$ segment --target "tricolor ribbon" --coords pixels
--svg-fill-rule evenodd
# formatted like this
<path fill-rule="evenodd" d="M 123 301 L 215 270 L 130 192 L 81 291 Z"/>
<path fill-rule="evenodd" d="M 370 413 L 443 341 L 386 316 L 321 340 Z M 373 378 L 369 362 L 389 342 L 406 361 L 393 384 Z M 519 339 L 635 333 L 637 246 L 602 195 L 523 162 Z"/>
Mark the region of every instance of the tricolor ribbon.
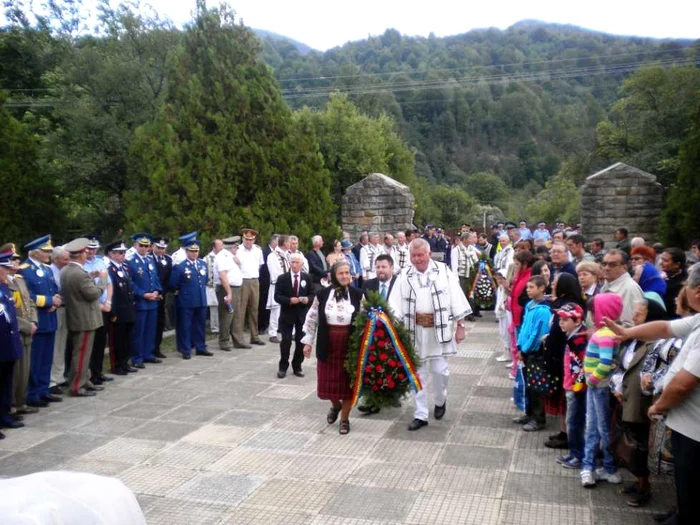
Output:
<path fill-rule="evenodd" d="M 414 365 L 409 358 L 405 348 L 399 338 L 393 323 L 387 313 L 380 307 L 371 307 L 368 312 L 368 317 L 360 344 L 355 383 L 353 390 L 352 407 L 356 404 L 360 396 L 363 385 L 365 370 L 368 360 L 370 347 L 376 330 L 378 325 L 384 327 L 389 335 L 395 353 L 402 365 L 410 384 L 416 392 L 422 390 L 422 385 Z"/>

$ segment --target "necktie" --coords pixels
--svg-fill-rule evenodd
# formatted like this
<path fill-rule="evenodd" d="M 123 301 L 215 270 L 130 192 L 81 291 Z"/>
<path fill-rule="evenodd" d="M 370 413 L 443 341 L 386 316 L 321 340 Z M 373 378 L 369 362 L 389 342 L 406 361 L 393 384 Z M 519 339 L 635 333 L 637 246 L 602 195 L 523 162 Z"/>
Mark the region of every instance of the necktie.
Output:
<path fill-rule="evenodd" d="M 294 277 L 294 291 L 295 297 L 298 297 L 299 295 L 299 287 L 298 274 L 295 274 Z"/>
<path fill-rule="evenodd" d="M 380 293 L 383 299 L 386 299 L 387 295 L 387 291 L 386 284 L 382 284 L 381 286 Z"/>

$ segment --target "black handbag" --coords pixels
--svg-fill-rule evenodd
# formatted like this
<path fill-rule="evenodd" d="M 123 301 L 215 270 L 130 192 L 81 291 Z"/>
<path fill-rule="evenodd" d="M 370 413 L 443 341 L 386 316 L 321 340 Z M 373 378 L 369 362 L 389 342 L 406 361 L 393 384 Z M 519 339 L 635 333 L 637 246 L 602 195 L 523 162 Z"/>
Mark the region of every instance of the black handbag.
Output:
<path fill-rule="evenodd" d="M 546 396 L 553 396 L 560 391 L 562 384 L 562 379 L 560 375 L 555 372 L 553 373 L 541 346 L 539 351 L 526 357 L 525 375 L 527 389 L 533 392 Z"/>

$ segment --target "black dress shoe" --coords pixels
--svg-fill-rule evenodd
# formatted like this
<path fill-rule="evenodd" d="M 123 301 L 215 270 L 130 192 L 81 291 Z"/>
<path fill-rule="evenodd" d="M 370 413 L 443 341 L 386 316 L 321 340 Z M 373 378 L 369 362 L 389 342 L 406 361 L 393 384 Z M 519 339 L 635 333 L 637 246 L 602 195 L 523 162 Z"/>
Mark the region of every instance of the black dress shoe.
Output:
<path fill-rule="evenodd" d="M 63 393 L 63 388 L 60 386 L 56 385 L 52 387 L 50 387 L 49 391 L 51 394 L 58 395 L 62 395 Z"/>
<path fill-rule="evenodd" d="M 300 370 L 296 370 L 298 371 L 294 371 L 293 374 L 298 377 L 305 377 L 305 374 Z"/>
<path fill-rule="evenodd" d="M 191 359 L 191 355 L 189 354 L 182 354 L 182 359 L 185 360 L 189 360 Z"/>
<path fill-rule="evenodd" d="M 30 407 L 39 408 L 43 408 L 48 407 L 49 403 L 46 401 L 41 400 L 38 400 L 34 401 L 30 401 L 25 404 Z"/>
<path fill-rule="evenodd" d="M 39 412 L 38 408 L 28 406 L 24 406 L 24 407 L 17 410 L 16 414 L 34 414 Z"/>
<path fill-rule="evenodd" d="M 378 407 L 373 406 L 369 405 L 359 405 L 357 410 L 364 414 L 369 415 L 376 414 L 380 412 L 380 408 Z"/>
<path fill-rule="evenodd" d="M 159 359 L 154 357 L 143 361 L 147 363 L 158 364 L 162 363 L 162 360 Z"/>
<path fill-rule="evenodd" d="M 437 404 L 434 408 L 434 416 L 436 420 L 441 420 L 444 415 L 446 411 L 446 402 L 441 406 L 437 406 Z"/>
<path fill-rule="evenodd" d="M 133 365 L 134 368 L 139 369 L 144 369 L 146 368 L 144 364 L 142 363 L 137 363 Z"/>
<path fill-rule="evenodd" d="M 138 369 L 131 366 L 127 366 L 124 370 L 128 373 L 134 373 L 138 372 Z"/>
<path fill-rule="evenodd" d="M 251 344 L 262 346 L 266 345 L 264 344 L 266 343 L 259 339 L 255 339 L 257 340 L 251 340 Z"/>
<path fill-rule="evenodd" d="M 50 403 L 57 402 L 62 402 L 63 400 L 61 396 L 58 396 L 53 394 L 49 394 L 49 395 L 41 397 L 40 399 L 44 401 L 46 401 Z"/>
<path fill-rule="evenodd" d="M 119 369 L 112 372 L 115 375 L 120 376 L 124 376 L 128 374 L 128 371 L 125 369 Z"/>
<path fill-rule="evenodd" d="M 4 428 L 13 429 L 21 428 L 25 426 L 25 424 L 19 421 L 2 421 L 4 422 L 0 422 L 0 428 Z"/>
<path fill-rule="evenodd" d="M 286 377 L 286 371 L 281 371 L 281 370 L 277 372 L 277 377 L 281 379 Z"/>
<path fill-rule="evenodd" d="M 93 386 L 88 386 L 87 385 L 86 390 L 90 392 L 104 391 L 104 386 L 93 384 Z"/>
<path fill-rule="evenodd" d="M 409 425 L 408 428 L 409 431 L 415 431 L 423 427 L 428 425 L 428 421 L 426 421 L 415 418 Z"/>
<path fill-rule="evenodd" d="M 102 385 L 103 381 L 102 382 L 101 378 L 94 378 L 96 379 L 91 379 L 91 381 L 93 384 L 94 385 Z"/>
<path fill-rule="evenodd" d="M 248 344 L 236 344 L 235 343 L 234 348 L 239 349 L 252 349 L 252 346 Z"/>
<path fill-rule="evenodd" d="M 201 356 L 213 356 L 213 353 L 209 351 L 205 350 L 204 351 L 200 351 L 196 352 L 196 355 Z"/>
<path fill-rule="evenodd" d="M 568 449 L 568 437 L 565 433 L 563 437 L 557 437 L 549 440 L 544 443 L 544 447 L 552 449 Z"/>
<path fill-rule="evenodd" d="M 22 422 L 24 419 L 24 417 L 20 414 L 17 412 L 11 414 L 11 416 L 14 420 Z"/>
<path fill-rule="evenodd" d="M 114 380 L 114 378 L 108 376 L 102 375 L 100 378 L 101 381 L 104 382 L 109 382 Z"/>
<path fill-rule="evenodd" d="M 162 353 L 163 352 L 157 351 L 154 354 L 154 356 L 157 358 L 164 359 L 168 357 Z"/>
<path fill-rule="evenodd" d="M 76 393 L 72 391 L 70 393 L 71 396 L 76 397 L 92 397 L 96 396 L 96 392 L 91 391 L 82 390 Z"/>

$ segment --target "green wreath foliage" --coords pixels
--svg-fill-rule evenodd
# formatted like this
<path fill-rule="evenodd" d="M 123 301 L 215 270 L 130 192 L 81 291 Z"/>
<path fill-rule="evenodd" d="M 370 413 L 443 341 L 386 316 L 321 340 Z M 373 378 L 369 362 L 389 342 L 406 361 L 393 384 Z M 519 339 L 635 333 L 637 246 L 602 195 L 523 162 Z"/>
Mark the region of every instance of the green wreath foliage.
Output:
<path fill-rule="evenodd" d="M 363 403 L 379 408 L 394 406 L 412 389 L 408 374 L 401 363 L 387 330 L 378 322 L 370 346 L 360 394 L 363 398 Z M 354 386 L 357 374 L 357 367 L 361 345 L 370 308 L 380 308 L 387 313 L 405 350 L 408 358 L 417 370 L 420 365 L 419 359 L 412 344 L 410 335 L 401 322 L 397 320 L 385 299 L 377 292 L 369 292 L 362 304 L 361 310 L 356 317 L 345 364 L 345 368 L 349 375 L 351 388 Z"/>

